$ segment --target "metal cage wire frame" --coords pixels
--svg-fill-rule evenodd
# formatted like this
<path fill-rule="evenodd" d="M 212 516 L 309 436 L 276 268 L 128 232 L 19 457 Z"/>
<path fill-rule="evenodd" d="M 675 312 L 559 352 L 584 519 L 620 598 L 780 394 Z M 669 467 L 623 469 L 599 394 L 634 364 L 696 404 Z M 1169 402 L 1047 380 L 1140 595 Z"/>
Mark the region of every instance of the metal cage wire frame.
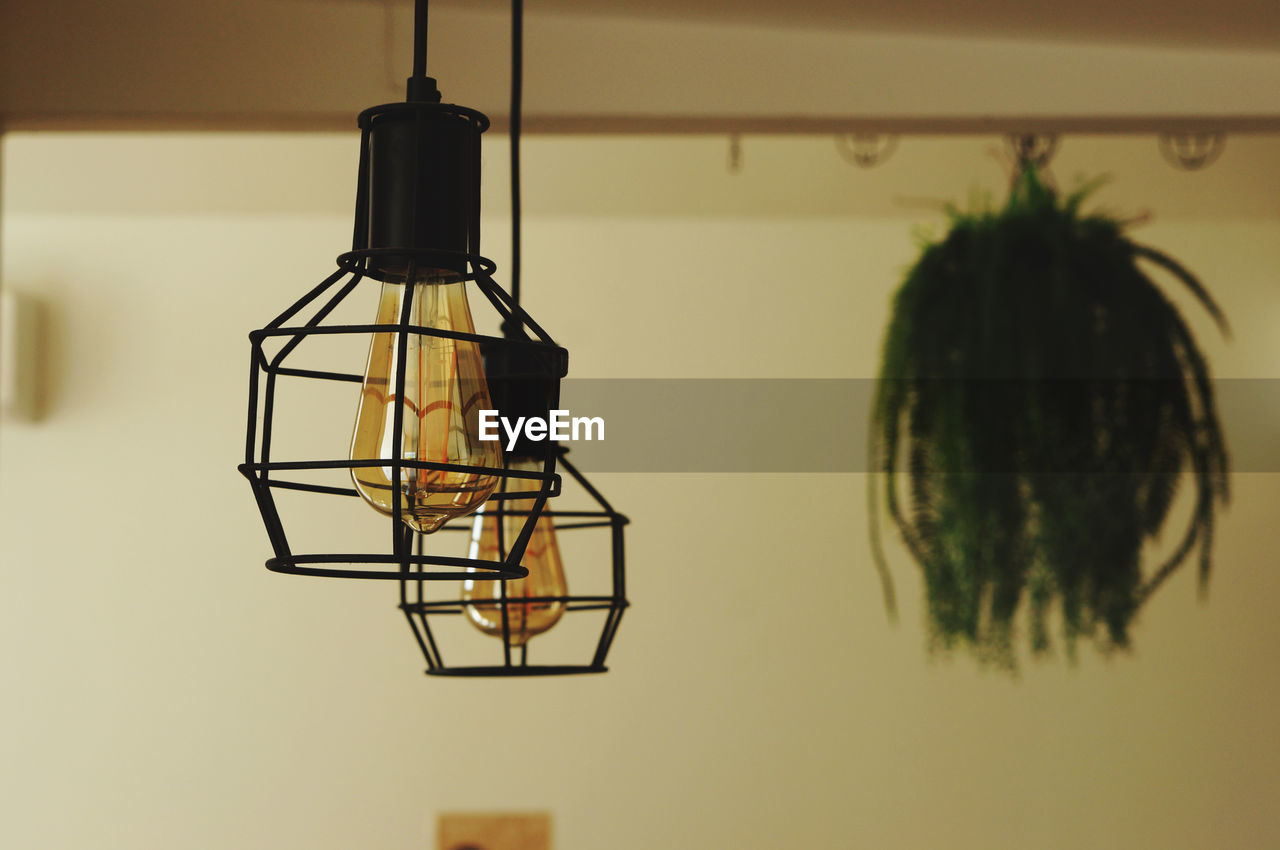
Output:
<path fill-rule="evenodd" d="M 541 472 L 406 459 L 399 456 L 364 460 L 272 461 L 272 435 L 278 378 L 362 383 L 363 375 L 301 368 L 291 365 L 295 350 L 311 335 L 397 333 L 394 395 L 404 399 L 409 334 L 483 343 L 533 354 L 554 365 L 555 378 L 547 400 L 550 409 L 558 406 L 559 380 L 567 371 L 567 355 L 491 277 L 495 263 L 471 251 L 369 246 L 371 129 L 379 116 L 412 116 L 416 142 L 427 119 L 470 121 L 475 131 L 475 168 L 479 160 L 479 133 L 488 128 L 488 119 L 479 112 L 458 106 L 426 102 L 406 102 L 373 107 L 360 113 L 361 143 L 353 249 L 337 257 L 338 269 L 263 328 L 250 333 L 251 353 L 245 462 L 237 468 L 250 482 L 275 555 L 264 564 L 274 572 L 330 577 L 400 580 L 412 570 L 415 581 L 457 580 L 462 572 L 500 580 L 527 576 L 519 562 L 547 499 L 560 493 L 555 453 L 548 453 Z M 534 506 L 506 556 L 500 561 L 427 555 L 413 545 L 414 531 L 402 521 L 403 499 L 397 497 L 391 517 L 391 553 L 293 553 L 272 492 L 277 489 L 359 498 L 356 488 L 314 484 L 278 477 L 279 473 L 308 470 L 340 470 L 390 466 L 393 492 L 400 493 L 406 469 L 421 469 L 498 477 L 502 491 L 489 499 L 534 499 Z M 321 324 L 365 278 L 383 282 L 411 280 L 417 267 L 456 268 L 456 280 L 475 284 L 507 325 L 526 338 L 501 338 L 412 325 L 409 320 L 412 297 L 406 297 L 397 324 L 337 325 Z M 467 212 L 467 245 L 479 244 L 479 197 Z M 404 404 L 394 409 L 391 445 L 402 445 Z M 407 264 L 407 276 L 379 269 L 377 261 L 394 257 Z M 269 356 L 263 344 L 278 339 L 284 344 Z M 287 324 L 310 308 L 315 312 L 299 324 Z M 514 490 L 507 484 L 512 479 L 527 483 Z M 449 568 L 426 571 L 427 566 Z"/>
<path fill-rule="evenodd" d="M 624 528 L 630 521 L 615 509 L 566 457 L 567 450 L 558 446 L 551 454 L 559 454 L 561 466 L 598 506 L 597 510 L 565 511 L 549 508 L 541 515 L 570 521 L 556 524 L 556 535 L 581 529 L 608 528 L 611 592 L 607 595 L 578 595 L 508 598 L 506 582 L 500 583 L 501 598 L 478 603 L 460 598 L 432 598 L 430 591 L 440 589 L 442 585 L 413 577 L 401 582 L 401 608 L 427 663 L 426 675 L 461 677 L 540 676 L 598 673 L 608 672 L 605 662 L 624 611 L 628 606 L 625 584 Z M 585 611 L 606 611 L 604 623 L 589 662 L 582 664 L 528 664 L 528 645 L 512 646 L 508 612 L 511 607 L 532 603 L 564 603 L 566 613 Z M 431 627 L 431 617 L 464 614 L 467 606 L 478 604 L 502 610 L 501 661 L 495 664 L 452 667 L 446 663 Z M 524 515 L 526 511 L 507 511 L 500 501 L 494 503 L 499 550 L 506 548 L 503 533 L 505 515 Z M 416 548 L 420 551 L 423 535 L 417 535 Z"/>

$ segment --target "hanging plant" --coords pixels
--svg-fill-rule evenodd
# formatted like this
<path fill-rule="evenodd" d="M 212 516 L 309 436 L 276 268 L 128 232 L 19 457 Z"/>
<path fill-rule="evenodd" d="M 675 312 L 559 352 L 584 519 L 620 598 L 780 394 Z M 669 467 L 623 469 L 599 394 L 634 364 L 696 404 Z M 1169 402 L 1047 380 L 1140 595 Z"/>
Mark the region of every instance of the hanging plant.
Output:
<path fill-rule="evenodd" d="M 1079 210 L 1094 185 L 1062 198 L 1025 165 L 1001 211 L 951 212 L 951 226 L 942 240 L 928 244 L 896 294 L 885 340 L 871 431 L 870 470 L 883 472 L 885 507 L 923 573 L 932 645 L 939 650 L 970 646 L 985 661 L 1013 669 L 1016 622 L 1025 622 L 1033 654 L 1050 649 L 1050 622 L 1060 618 L 1063 644 L 1072 658 L 1079 637 L 1093 638 L 1104 650 L 1128 646 L 1130 627 L 1144 600 L 1198 548 L 1201 589 L 1207 584 L 1215 512 L 1227 499 L 1227 458 L 1205 360 L 1182 317 L 1143 268 L 1159 268 L 1186 287 L 1225 333 L 1225 318 L 1201 283 L 1171 258 L 1128 239 L 1120 220 Z M 1142 551 L 1164 526 L 1184 471 L 1195 488 L 1190 521 L 1165 562 L 1143 574 Z M 871 476 L 872 546 L 891 610 L 894 596 L 878 531 L 880 477 Z"/>

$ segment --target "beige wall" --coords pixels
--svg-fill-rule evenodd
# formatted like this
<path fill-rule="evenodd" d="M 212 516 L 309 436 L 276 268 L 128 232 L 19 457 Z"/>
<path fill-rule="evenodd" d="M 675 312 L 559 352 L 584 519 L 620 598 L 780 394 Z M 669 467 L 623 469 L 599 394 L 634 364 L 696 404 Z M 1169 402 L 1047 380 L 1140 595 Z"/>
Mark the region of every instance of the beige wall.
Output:
<path fill-rule="evenodd" d="M 1280 843 L 1280 750 L 1273 712 L 1280 686 L 1274 530 L 1280 475 L 1236 474 L 1234 503 L 1222 522 L 1210 599 L 1199 605 L 1190 573 L 1171 581 L 1141 618 L 1132 656 L 1028 665 L 1020 681 L 925 656 L 916 573 L 895 549 L 902 622 L 888 624 L 867 554 L 861 475 L 597 475 L 597 483 L 633 520 L 628 549 L 632 603 L 605 676 L 570 680 L 480 682 L 428 680 L 389 586 L 277 576 L 261 568 L 268 546 L 247 486 L 233 469 L 242 452 L 247 335 L 327 273 L 348 236 L 356 141 L 351 136 L 9 135 L 3 139 L 3 282 L 42 298 L 51 312 L 49 415 L 43 422 L 0 427 L 0 626 L 6 696 L 0 703 L 0 845 L 16 848 L 427 848 L 435 811 L 483 808 L 552 810 L 559 850 L 644 850 L 693 847 L 1040 848 L 1260 848 Z M 889 164 L 864 172 L 843 164 L 828 138 L 746 139 L 743 174 L 727 174 L 723 139 L 533 139 L 526 146 L 528 306 L 571 351 L 577 377 L 865 377 L 872 374 L 889 295 L 913 250 L 915 224 L 939 220 L 929 205 L 1003 182 L 988 140 L 905 140 Z M 1155 211 L 1141 238 L 1181 257 L 1211 285 L 1236 326 L 1228 345 L 1198 316 L 1192 321 L 1220 376 L 1280 378 L 1280 145 L 1273 139 L 1234 138 L 1221 162 L 1201 175 L 1171 171 L 1148 139 L 1067 139 L 1056 173 L 1115 173 L 1098 202 L 1123 211 Z M 501 137 L 488 150 L 488 253 L 506 265 Z M 351 415 L 341 409 L 324 431 L 343 432 Z M 1280 422 L 1227 423 L 1272 433 Z"/>

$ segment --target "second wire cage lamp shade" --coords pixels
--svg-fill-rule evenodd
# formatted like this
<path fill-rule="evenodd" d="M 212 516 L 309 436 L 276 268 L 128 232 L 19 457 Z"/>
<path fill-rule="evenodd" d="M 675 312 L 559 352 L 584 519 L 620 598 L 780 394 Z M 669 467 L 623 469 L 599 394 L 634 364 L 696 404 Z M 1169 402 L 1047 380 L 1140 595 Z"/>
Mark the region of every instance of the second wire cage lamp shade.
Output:
<path fill-rule="evenodd" d="M 353 248 L 338 257 L 338 269 L 264 328 L 253 332 L 245 463 L 239 468 L 251 483 L 274 553 L 269 570 L 308 575 L 401 580 L 412 569 L 415 581 L 456 580 L 464 573 L 501 581 L 527 575 L 520 563 L 547 499 L 560 491 L 553 453 L 537 467 L 520 469 L 504 463 L 499 442 L 479 441 L 479 411 L 492 407 L 479 347 L 531 364 L 551 379 L 540 384 L 548 410 L 558 403 L 559 379 L 567 372 L 567 355 L 491 277 L 495 265 L 478 253 L 480 225 L 480 137 L 489 121 L 475 110 L 440 103 L 433 80 L 414 73 L 408 102 L 377 106 L 360 114 L 361 141 Z M 350 510 L 364 510 L 361 500 L 389 518 L 389 546 L 377 552 L 298 552 L 290 541 L 276 498 L 281 490 L 321 497 L 352 496 Z M 353 407 L 332 414 L 355 424 L 347 459 L 283 459 L 275 441 L 278 421 L 290 398 L 281 385 L 302 381 L 352 385 Z M 423 553 L 414 536 L 436 531 L 450 519 L 468 515 L 487 501 L 519 499 L 530 507 L 507 550 L 492 558 Z M 317 367 L 308 361 L 309 349 L 334 336 L 369 340 L 364 374 Z M 382 287 L 374 324 L 335 324 L 331 318 L 361 285 Z M 475 334 L 466 295 L 472 287 L 496 310 L 508 331 L 502 338 Z"/>
<path fill-rule="evenodd" d="M 625 608 L 624 527 L 628 522 L 568 459 L 568 450 L 549 442 L 533 442 L 522 435 L 507 454 L 508 466 L 536 470 L 550 457 L 559 457 L 559 467 L 566 475 L 564 492 L 539 514 L 521 562 L 528 571 L 526 578 L 503 581 L 472 574 L 456 585 L 411 578 L 401 583 L 401 606 L 427 663 L 429 676 L 540 676 L 606 672 L 605 662 Z M 508 417 L 548 415 L 542 406 L 552 374 L 536 372 L 537 359 L 519 357 L 518 352 L 492 348 L 486 355 L 486 369 L 495 404 Z M 530 499 L 492 500 L 477 513 L 469 528 L 454 525 L 457 531 L 470 531 L 465 541 L 470 558 L 501 560 L 516 542 L 517 532 L 535 510 Z M 477 630 L 491 637 L 484 646 L 455 633 Z M 538 637 L 553 628 L 566 641 Z M 538 638 L 537 659 L 531 659 L 529 643 Z M 416 538 L 420 547 L 426 536 Z"/>

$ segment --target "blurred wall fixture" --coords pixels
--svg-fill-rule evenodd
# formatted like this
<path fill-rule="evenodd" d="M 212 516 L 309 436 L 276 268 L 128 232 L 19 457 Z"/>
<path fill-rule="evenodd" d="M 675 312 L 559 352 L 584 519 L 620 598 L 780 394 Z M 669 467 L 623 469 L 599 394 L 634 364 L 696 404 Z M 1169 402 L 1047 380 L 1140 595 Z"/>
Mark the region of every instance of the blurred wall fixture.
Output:
<path fill-rule="evenodd" d="M 481 344 L 516 360 L 535 361 L 546 379 L 540 403 L 558 408 L 559 380 L 567 372 L 567 356 L 491 277 L 496 264 L 479 254 L 481 138 L 490 121 L 476 110 L 442 103 L 435 79 L 427 76 L 427 1 L 418 0 L 415 10 L 414 63 L 405 102 L 374 106 L 358 115 L 361 141 L 352 250 L 338 256 L 336 271 L 264 327 L 249 334 L 252 346 L 245 461 L 239 468 L 251 484 L 275 555 L 265 563 L 273 571 L 322 576 L 421 581 L 456 580 L 464 573 L 498 581 L 526 576 L 521 560 L 547 499 L 559 492 L 555 454 L 548 453 L 539 468 L 517 469 L 503 463 L 498 444 L 478 440 L 478 412 L 491 406 L 480 353 Z M 520 499 L 527 508 L 506 549 L 494 559 L 427 553 L 420 538 L 477 509 L 488 500 Z M 361 512 L 360 499 L 388 518 L 380 551 L 300 553 L 283 520 L 297 510 L 308 517 L 296 536 L 317 532 L 316 516 L 336 516 L 316 500 L 350 496 L 351 512 Z M 303 391 L 330 391 L 336 399 L 333 417 L 344 420 L 356 412 L 355 432 L 348 447 L 336 443 L 322 460 L 297 460 L 288 436 L 305 445 L 320 424 L 307 421 L 289 432 L 290 414 Z M 372 287 L 382 290 L 373 325 L 330 324 L 345 298 Z M 333 371 L 333 352 L 325 344 L 353 337 L 369 340 L 365 373 Z M 477 291 L 499 314 L 507 331 L 502 338 L 475 334 L 465 290 Z M 364 514 L 327 523 L 356 534 Z"/>
<path fill-rule="evenodd" d="M 871 168 L 888 160 L 897 148 L 898 136 L 891 134 L 869 133 L 852 133 L 836 135 L 836 146 L 839 153 L 845 161 L 863 168 Z"/>
<path fill-rule="evenodd" d="M 20 421 L 31 422 L 40 418 L 44 374 L 45 344 L 43 305 L 28 294 L 4 289 L 0 294 L 0 415 L 7 421 Z"/>
<path fill-rule="evenodd" d="M 1226 135 L 1221 132 L 1198 132 L 1196 133 L 1160 133 L 1159 138 L 1159 146 L 1161 153 L 1169 164 L 1181 170 L 1194 171 L 1206 168 L 1217 160 L 1225 147 Z"/>

